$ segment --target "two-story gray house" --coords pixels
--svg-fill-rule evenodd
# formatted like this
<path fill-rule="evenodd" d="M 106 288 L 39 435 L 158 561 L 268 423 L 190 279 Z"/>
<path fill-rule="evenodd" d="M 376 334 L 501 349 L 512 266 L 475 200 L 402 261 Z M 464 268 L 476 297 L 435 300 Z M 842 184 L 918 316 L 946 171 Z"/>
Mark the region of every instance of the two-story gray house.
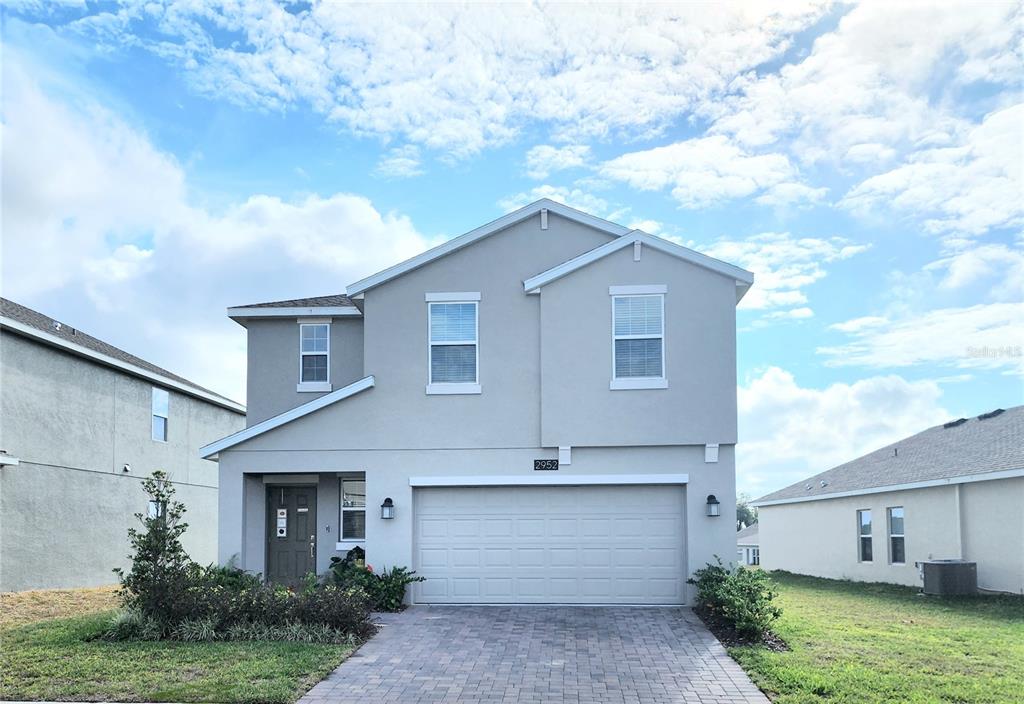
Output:
<path fill-rule="evenodd" d="M 734 552 L 734 453 L 737 432 L 735 306 L 753 282 L 751 273 L 657 237 L 608 222 L 543 199 L 349 286 L 346 295 L 248 305 L 227 312 L 249 332 L 248 427 L 202 449 L 202 455 L 220 462 L 220 557 L 276 581 L 292 582 L 308 571 L 328 569 L 330 559 L 360 545 L 374 567 L 409 566 L 427 578 L 410 595 L 415 603 L 508 603 L 679 604 L 687 602 L 686 577 L 716 556 Z"/>
<path fill-rule="evenodd" d="M 192 558 L 205 564 L 217 560 L 217 464 L 198 458 L 197 448 L 244 426 L 245 407 L 51 317 L 5 299 L 0 299 L 0 591 L 108 585 L 117 581 L 112 569 L 128 565 L 128 529 L 139 524 L 133 515 L 150 510 L 140 481 L 157 469 L 168 471 L 178 498 L 186 504 L 189 529 L 182 541 Z"/>

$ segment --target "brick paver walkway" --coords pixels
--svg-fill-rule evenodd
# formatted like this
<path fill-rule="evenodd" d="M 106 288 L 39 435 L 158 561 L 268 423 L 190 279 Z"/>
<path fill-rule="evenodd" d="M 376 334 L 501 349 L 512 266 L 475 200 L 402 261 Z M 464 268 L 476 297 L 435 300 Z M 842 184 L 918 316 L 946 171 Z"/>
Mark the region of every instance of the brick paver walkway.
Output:
<path fill-rule="evenodd" d="M 380 632 L 301 699 L 299 704 L 325 704 L 339 702 L 399 702 L 410 704 L 433 702 L 494 703 L 624 703 L 767 704 L 767 700 L 689 609 L 681 608 L 598 607 L 416 607 L 399 614 L 382 615 Z"/>

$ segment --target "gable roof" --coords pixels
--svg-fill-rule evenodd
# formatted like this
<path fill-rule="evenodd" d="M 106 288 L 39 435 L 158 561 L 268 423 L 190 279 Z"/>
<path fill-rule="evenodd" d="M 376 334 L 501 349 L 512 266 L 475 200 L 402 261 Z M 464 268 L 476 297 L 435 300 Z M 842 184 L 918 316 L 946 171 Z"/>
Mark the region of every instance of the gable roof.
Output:
<path fill-rule="evenodd" d="M 347 286 L 347 296 L 357 297 L 366 291 L 496 233 L 540 213 L 545 210 L 570 220 L 586 225 L 611 236 L 618 237 L 630 232 L 629 228 L 601 219 L 552 200 L 545 198 L 532 203 L 402 262 Z"/>
<path fill-rule="evenodd" d="M 531 294 L 539 293 L 540 288 L 606 256 L 638 243 L 642 246 L 648 246 L 657 250 L 734 279 L 737 285 L 737 303 L 753 283 L 754 276 L 751 272 L 666 240 L 648 234 L 639 230 L 633 230 L 620 237 L 532 277 L 524 281 L 524 290 Z"/>
<path fill-rule="evenodd" d="M 962 419 L 933 427 L 758 499 L 753 505 L 766 506 L 889 491 L 996 479 L 1013 476 L 1024 476 L 1024 406 L 1018 406 L 993 414 L 983 414 L 976 418 Z"/>
<path fill-rule="evenodd" d="M 309 414 L 375 386 L 375 377 L 371 375 L 298 406 L 200 448 L 199 453 L 202 459 L 216 459 L 219 452 L 239 444 Z"/>
<path fill-rule="evenodd" d="M 758 523 L 756 522 L 748 526 L 747 526 L 737 532 L 736 536 L 738 545 L 756 545 L 758 542 Z"/>
<path fill-rule="evenodd" d="M 266 308 L 285 307 L 289 308 L 298 307 L 354 307 L 355 303 L 345 294 L 335 294 L 323 296 L 250 304 L 236 307 L 241 308 Z"/>
<path fill-rule="evenodd" d="M 351 298 L 343 294 L 336 294 L 323 296 L 259 303 L 230 307 L 226 310 L 229 317 L 245 327 L 245 320 L 250 318 L 303 317 L 332 317 L 361 316 L 362 312 Z"/>
<path fill-rule="evenodd" d="M 6 329 L 65 351 L 149 380 L 239 413 L 245 413 L 245 407 L 240 404 L 75 328 L 6 298 L 0 298 L 0 323 Z"/>

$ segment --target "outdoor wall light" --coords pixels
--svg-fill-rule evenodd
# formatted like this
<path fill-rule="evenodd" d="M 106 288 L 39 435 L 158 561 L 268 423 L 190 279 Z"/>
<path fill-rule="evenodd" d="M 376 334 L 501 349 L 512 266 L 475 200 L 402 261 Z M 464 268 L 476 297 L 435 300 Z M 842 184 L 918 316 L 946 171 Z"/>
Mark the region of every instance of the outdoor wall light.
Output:
<path fill-rule="evenodd" d="M 706 515 L 710 517 L 716 517 L 720 516 L 720 502 L 713 494 L 708 496 L 706 502 Z"/>
<path fill-rule="evenodd" d="M 393 519 L 395 514 L 394 504 L 391 498 L 387 497 L 381 505 L 381 519 Z"/>

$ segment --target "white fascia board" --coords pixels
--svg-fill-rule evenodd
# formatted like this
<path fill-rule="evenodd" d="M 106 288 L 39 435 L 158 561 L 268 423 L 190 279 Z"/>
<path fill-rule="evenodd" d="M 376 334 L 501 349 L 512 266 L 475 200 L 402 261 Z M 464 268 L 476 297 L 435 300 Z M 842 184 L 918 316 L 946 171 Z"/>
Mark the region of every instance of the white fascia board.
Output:
<path fill-rule="evenodd" d="M 618 239 L 607 243 L 556 266 L 524 281 L 524 292 L 531 294 L 539 293 L 540 288 L 579 269 L 600 259 L 635 243 L 640 242 L 657 250 L 734 279 L 739 284 L 749 287 L 753 282 L 754 276 L 751 272 L 638 230 L 634 230 Z"/>
<path fill-rule="evenodd" d="M 544 473 L 527 475 L 483 475 L 410 477 L 409 482 L 410 487 L 475 487 L 498 486 L 581 486 L 604 485 L 676 485 L 688 483 L 688 474 L 628 474 L 576 475 L 568 473 Z"/>
<path fill-rule="evenodd" d="M 955 477 L 876 487 L 802 497 L 752 502 L 752 506 L 761 507 L 849 497 L 935 487 L 955 485 L 1020 477 L 1024 477 L 1024 468 L 972 475 L 963 475 Z"/>
<path fill-rule="evenodd" d="M 630 232 L 629 228 L 599 218 L 547 199 L 542 199 L 532 203 L 402 262 L 347 286 L 347 295 L 355 297 L 370 289 L 453 252 L 528 218 L 538 214 L 544 209 L 563 217 L 597 229 L 615 237 L 619 237 Z"/>
<path fill-rule="evenodd" d="M 247 411 L 244 405 L 192 387 L 181 382 L 82 346 L 6 317 L 0 317 L 0 325 L 23 335 L 68 352 L 147 380 L 162 386 L 232 411 L 243 414 Z"/>
<path fill-rule="evenodd" d="M 268 419 L 200 448 L 199 454 L 202 459 L 211 459 L 220 452 L 337 402 L 349 397 L 374 386 L 376 379 L 371 375 L 339 389 Z"/>
<path fill-rule="evenodd" d="M 342 317 L 360 317 L 363 313 L 355 306 L 323 306 L 321 307 L 232 307 L 227 309 L 227 315 L 231 318 L 292 317 L 319 317 L 323 318 Z"/>

